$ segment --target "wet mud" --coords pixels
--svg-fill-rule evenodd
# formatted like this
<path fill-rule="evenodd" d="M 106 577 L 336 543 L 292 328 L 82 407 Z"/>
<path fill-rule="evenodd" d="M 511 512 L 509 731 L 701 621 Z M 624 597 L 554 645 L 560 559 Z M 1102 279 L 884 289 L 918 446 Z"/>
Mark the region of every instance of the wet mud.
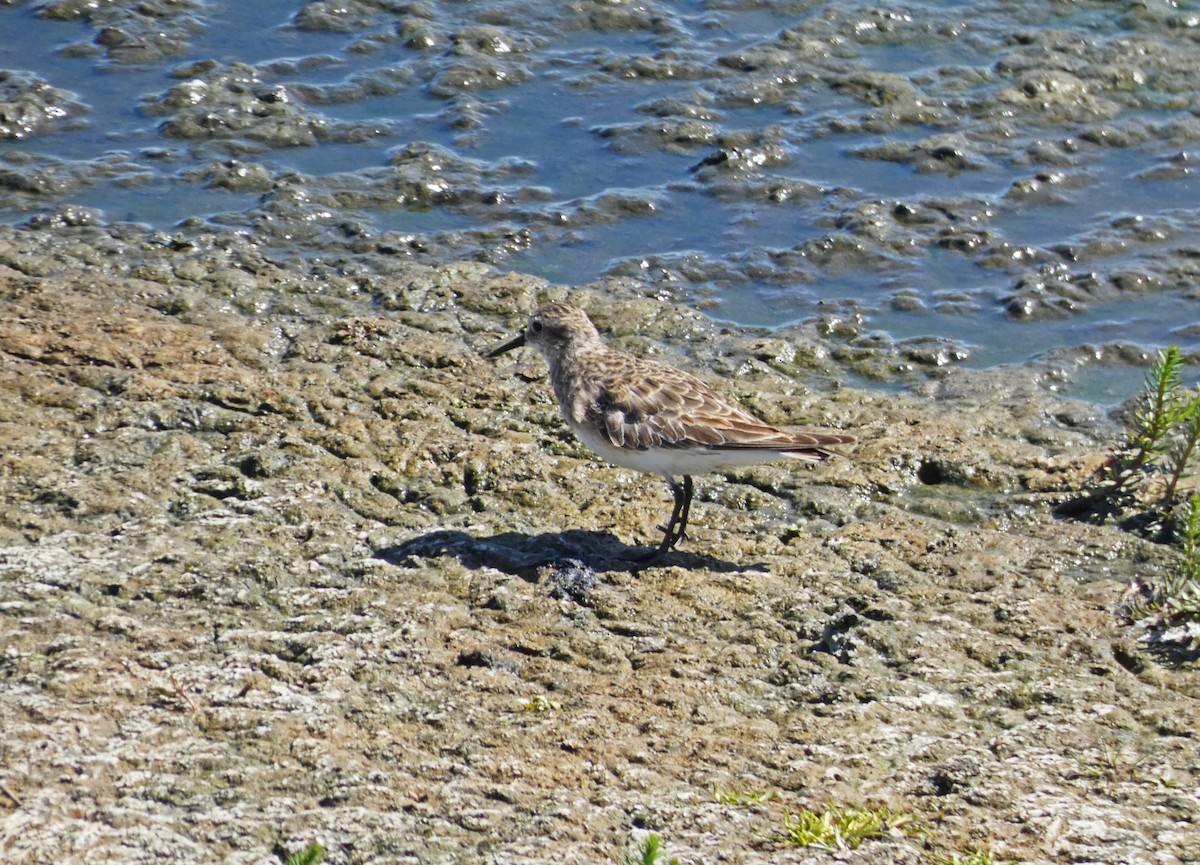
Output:
<path fill-rule="evenodd" d="M 1196 669 L 1158 660 L 1114 614 L 1127 580 L 1172 568 L 1170 551 L 1114 527 L 1063 521 L 1051 511 L 1102 463 L 1115 426 L 1103 409 L 1059 397 L 1036 369 L 938 370 L 917 388 L 891 393 L 848 385 L 837 342 L 812 325 L 769 332 L 726 328 L 620 280 L 572 290 L 470 263 L 435 268 L 392 259 L 349 275 L 276 261 L 233 233 L 207 244 L 170 243 L 121 228 L 77 225 L 0 236 L 0 728 L 0 831 L 7 861 L 270 861 L 273 851 L 321 843 L 332 862 L 617 862 L 628 845 L 652 830 L 682 862 L 819 862 L 830 854 L 779 847 L 783 815 L 803 806 L 879 804 L 913 813 L 926 832 L 873 841 L 838 857 L 849 862 L 918 861 L 988 848 L 1005 861 L 1188 862 L 1197 842 Z M 762 466 L 700 479 L 688 539 L 654 567 L 629 563 L 629 554 L 656 539 L 670 499 L 662 480 L 599 464 L 562 424 L 535 355 L 484 359 L 540 301 L 568 298 L 583 305 L 617 346 L 693 368 L 773 423 L 853 429 L 860 443 L 814 469 Z M 773 796 L 743 806 L 719 803 L 712 787 Z"/>

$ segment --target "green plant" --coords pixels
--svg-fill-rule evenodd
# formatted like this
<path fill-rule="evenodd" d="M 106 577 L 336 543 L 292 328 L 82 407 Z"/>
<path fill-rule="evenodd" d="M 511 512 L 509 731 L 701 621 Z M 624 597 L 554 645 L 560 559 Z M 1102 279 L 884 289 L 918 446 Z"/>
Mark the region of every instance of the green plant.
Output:
<path fill-rule="evenodd" d="M 1062 516 L 1092 519 L 1099 522 L 1120 512 L 1123 526 L 1155 540 L 1166 540 L 1171 536 L 1171 509 L 1177 502 L 1178 486 L 1193 467 L 1200 450 L 1200 388 L 1183 389 L 1183 355 L 1177 346 L 1170 346 L 1158 355 L 1128 413 L 1122 443 L 1112 451 L 1102 477 L 1098 477 L 1079 495 L 1057 506 L 1057 511 Z"/>
<path fill-rule="evenodd" d="M 1168 480 L 1165 497 L 1169 501 L 1175 498 L 1177 484 L 1184 475 L 1200 440 L 1200 389 L 1188 393 L 1183 399 L 1182 406 L 1179 410 L 1175 426 L 1178 433 L 1179 441 L 1169 454 L 1169 461 L 1167 466 Z"/>
<path fill-rule="evenodd" d="M 1179 394 L 1182 383 L 1182 355 L 1177 346 L 1171 345 L 1159 355 L 1145 379 L 1143 392 L 1137 398 L 1128 429 L 1127 444 L 1110 463 L 1109 476 L 1114 488 L 1113 494 L 1122 491 L 1138 474 L 1140 470 L 1153 464 L 1165 453 L 1168 436 L 1179 421 L 1184 403 Z"/>
<path fill-rule="evenodd" d="M 1157 540 L 1171 539 L 1179 546 L 1179 566 L 1162 580 L 1133 580 L 1122 603 L 1121 613 L 1145 631 L 1142 640 L 1165 659 L 1178 663 L 1193 662 L 1200 656 L 1200 643 L 1195 636 L 1194 624 L 1200 621 L 1200 495 L 1193 493 L 1180 505 L 1176 503 L 1179 481 L 1185 477 L 1200 448 L 1200 388 L 1182 389 L 1183 356 L 1175 345 L 1161 353 L 1146 377 L 1142 393 L 1136 398 L 1124 445 L 1113 454 L 1105 482 L 1092 491 L 1062 506 L 1059 513 L 1076 517 L 1089 512 L 1102 520 L 1110 513 L 1136 503 L 1143 511 L 1130 519 L 1127 525 L 1138 526 Z"/>
<path fill-rule="evenodd" d="M 1132 599 L 1125 604 L 1124 615 L 1131 621 L 1154 619 L 1153 625 L 1168 626 L 1184 621 L 1200 619 L 1200 495 L 1194 494 L 1187 500 L 1175 531 L 1175 540 L 1181 549 L 1178 569 L 1158 584 L 1135 584 L 1131 589 Z"/>
<path fill-rule="evenodd" d="M 722 805 L 739 807 L 764 804 L 775 797 L 775 791 L 769 789 L 758 791 L 722 788 L 718 784 L 714 783 L 711 788 L 714 799 Z"/>
<path fill-rule="evenodd" d="M 621 865 L 679 865 L 679 859 L 672 857 L 668 859 L 662 864 L 659 859 L 664 855 L 661 849 L 661 836 L 653 833 L 644 838 L 635 851 L 626 853 L 621 861 Z"/>
<path fill-rule="evenodd" d="M 1184 360 L 1179 347 L 1172 345 L 1160 353 L 1145 377 L 1143 388 L 1134 400 L 1127 420 L 1123 443 L 1111 454 L 1103 480 L 1083 495 L 1061 506 L 1060 512 L 1072 517 L 1091 513 L 1102 520 L 1118 507 L 1140 498 L 1156 507 L 1169 506 L 1175 499 L 1178 483 L 1187 473 L 1200 445 L 1200 389 L 1184 389 L 1182 384 Z"/>
<path fill-rule="evenodd" d="M 326 851 L 319 844 L 313 843 L 303 850 L 293 854 L 288 854 L 281 849 L 276 849 L 276 854 L 284 865 L 316 865 L 323 860 Z"/>
<path fill-rule="evenodd" d="M 558 711 L 561 707 L 560 703 L 552 698 L 547 697 L 539 694 L 522 703 L 521 710 L 525 712 L 542 713 Z"/>
<path fill-rule="evenodd" d="M 816 847 L 832 851 L 858 848 L 867 839 L 882 837 L 886 834 L 913 834 L 916 830 L 915 818 L 910 814 L 885 808 L 829 807 L 820 812 L 805 808 L 784 817 L 782 842 L 788 846 L 803 847 Z"/>
<path fill-rule="evenodd" d="M 1141 776 L 1141 760 L 1129 761 L 1122 756 L 1120 749 L 1102 741 L 1098 754 L 1093 757 L 1083 758 L 1075 757 L 1084 776 L 1104 783 L 1106 787 L 1121 781 L 1139 781 Z"/>
<path fill-rule="evenodd" d="M 1180 526 L 1176 533 L 1176 539 L 1180 546 L 1182 558 L 1179 574 L 1183 580 L 1194 582 L 1200 581 L 1200 495 L 1193 494 L 1189 497 Z"/>

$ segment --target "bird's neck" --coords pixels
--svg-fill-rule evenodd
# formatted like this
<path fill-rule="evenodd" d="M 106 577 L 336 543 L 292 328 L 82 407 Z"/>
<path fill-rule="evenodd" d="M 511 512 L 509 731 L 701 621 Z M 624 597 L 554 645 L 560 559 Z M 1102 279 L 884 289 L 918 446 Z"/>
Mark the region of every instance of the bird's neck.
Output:
<path fill-rule="evenodd" d="M 581 422 L 588 406 L 595 402 L 596 396 L 594 380 L 589 377 L 578 375 L 580 366 L 588 363 L 589 355 L 604 351 L 604 344 L 593 341 L 580 341 L 567 344 L 562 351 L 547 359 L 553 391 L 567 419 L 577 422 Z"/>

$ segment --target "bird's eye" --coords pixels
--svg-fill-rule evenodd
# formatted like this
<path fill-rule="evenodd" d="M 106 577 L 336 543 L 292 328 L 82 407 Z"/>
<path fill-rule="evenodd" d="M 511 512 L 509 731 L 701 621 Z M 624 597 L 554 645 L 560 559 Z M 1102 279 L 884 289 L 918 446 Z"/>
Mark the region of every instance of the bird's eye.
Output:
<path fill-rule="evenodd" d="M 530 331 L 535 334 L 541 332 L 543 328 L 543 323 L 539 320 L 535 320 L 530 323 Z"/>

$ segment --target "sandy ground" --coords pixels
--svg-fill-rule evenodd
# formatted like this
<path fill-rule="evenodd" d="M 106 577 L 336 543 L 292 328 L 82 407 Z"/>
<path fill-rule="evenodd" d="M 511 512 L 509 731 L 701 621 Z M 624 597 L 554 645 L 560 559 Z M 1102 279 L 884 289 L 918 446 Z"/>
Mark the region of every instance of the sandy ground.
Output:
<path fill-rule="evenodd" d="M 1058 520 L 1050 508 L 1095 470 L 1115 429 L 1097 407 L 1058 398 L 1033 369 L 945 370 L 905 389 L 862 389 L 848 385 L 840 346 L 803 327 L 772 334 L 733 331 L 615 284 L 572 292 L 617 345 L 693 368 L 773 422 L 854 430 L 861 442 L 817 468 L 758 467 L 700 480 L 690 536 L 667 560 L 646 568 L 626 560 L 635 545 L 655 541 L 670 500 L 662 480 L 597 463 L 560 422 L 536 355 L 483 359 L 539 301 L 567 297 L 566 290 L 476 265 L 430 268 L 400 265 L 365 282 L 256 258 L 252 248 L 150 248 L 114 232 L 68 228 L 56 235 L 7 233 L 0 272 L 0 839 L 5 862 L 268 862 L 317 841 L 333 863 L 613 863 L 650 831 L 683 863 L 825 862 L 831 853 L 782 845 L 783 817 L 802 807 L 882 805 L 911 814 L 921 826 L 837 855 L 847 862 L 935 862 L 987 849 L 1004 861 L 1196 862 L 1200 805 L 1196 669 L 1156 660 L 1112 612 L 1128 578 L 1169 569 L 1169 551 L 1115 528 Z"/>

